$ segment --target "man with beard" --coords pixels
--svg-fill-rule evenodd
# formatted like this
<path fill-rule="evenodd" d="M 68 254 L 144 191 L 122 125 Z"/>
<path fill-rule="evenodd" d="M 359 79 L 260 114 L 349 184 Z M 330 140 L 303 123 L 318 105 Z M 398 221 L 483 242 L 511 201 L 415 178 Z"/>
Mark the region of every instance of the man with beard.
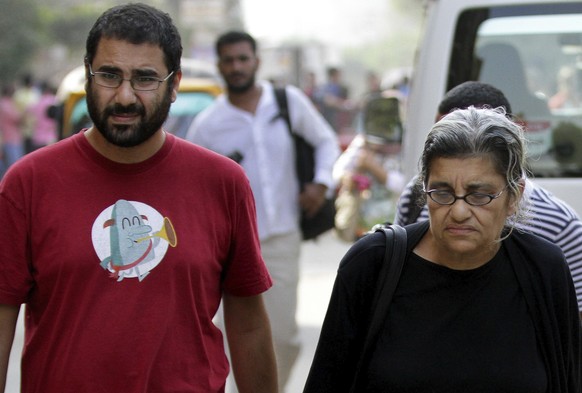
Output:
<path fill-rule="evenodd" d="M 220 330 L 212 322 L 222 300 L 234 375 L 240 392 L 277 392 L 276 369 L 269 322 L 261 294 L 273 284 L 261 257 L 251 188 L 242 169 L 228 159 L 166 133 L 162 128 L 171 104 L 175 100 L 181 78 L 180 61 L 182 49 L 180 36 L 169 15 L 142 3 L 113 7 L 100 16 L 88 35 L 85 58 L 87 102 L 94 126 L 58 143 L 33 152 L 12 168 L 0 184 L 0 391 L 4 391 L 7 367 L 20 305 L 26 304 L 24 348 L 21 385 L 23 393 L 172 392 L 224 392 L 229 367 Z"/>
<path fill-rule="evenodd" d="M 294 145 L 287 124 L 281 115 L 272 83 L 254 80 L 260 64 L 255 39 L 245 32 L 232 31 L 220 36 L 215 44 L 219 70 L 227 86 L 227 94 L 221 96 L 196 118 L 187 135 L 187 139 L 236 160 L 244 169 L 249 179 L 256 200 L 259 235 L 263 257 L 274 280 L 274 287 L 265 294 L 265 301 L 271 321 L 279 376 L 279 390 L 283 390 L 299 351 L 298 330 L 296 319 L 297 294 L 301 237 L 299 226 L 300 209 L 312 215 L 321 207 L 328 193 L 334 192 L 332 176 L 333 165 L 339 154 L 339 148 L 335 133 L 315 108 L 307 96 L 294 86 L 286 86 L 286 92 L 290 121 L 293 126 L 293 132 L 301 136 L 315 148 L 315 178 L 300 192 L 295 167 Z"/>

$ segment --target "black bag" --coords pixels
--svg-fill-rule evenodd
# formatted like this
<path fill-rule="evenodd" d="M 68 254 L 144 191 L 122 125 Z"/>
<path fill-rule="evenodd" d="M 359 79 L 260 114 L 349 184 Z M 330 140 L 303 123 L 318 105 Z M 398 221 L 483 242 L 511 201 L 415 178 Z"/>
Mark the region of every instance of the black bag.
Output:
<path fill-rule="evenodd" d="M 297 176 L 300 183 L 300 190 L 303 191 L 305 184 L 313 181 L 315 164 L 314 149 L 305 139 L 293 132 L 288 109 L 286 92 L 284 87 L 282 88 L 275 88 L 275 94 L 280 112 L 278 116 L 283 118 L 287 124 L 290 133 L 295 143 L 295 160 Z M 335 200 L 329 197 L 315 216 L 309 218 L 302 213 L 300 225 L 304 241 L 313 239 L 327 231 L 333 229 L 334 225 L 336 209 L 335 208 Z"/>

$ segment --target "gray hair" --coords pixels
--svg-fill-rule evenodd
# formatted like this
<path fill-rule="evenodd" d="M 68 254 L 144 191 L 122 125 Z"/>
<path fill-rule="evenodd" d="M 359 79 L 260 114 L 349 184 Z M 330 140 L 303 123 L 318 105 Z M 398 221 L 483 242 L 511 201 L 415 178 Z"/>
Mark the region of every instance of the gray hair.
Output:
<path fill-rule="evenodd" d="M 508 219 L 507 225 L 523 221 L 527 215 L 525 198 L 521 198 L 521 190 L 526 174 L 526 163 L 525 142 L 523 128 L 508 118 L 505 110 L 501 107 L 495 109 L 485 108 L 476 108 L 471 106 L 466 109 L 455 110 L 433 125 L 426 139 L 420 162 L 420 176 L 419 181 L 426 187 L 432 164 L 436 158 L 468 158 L 486 155 L 492 158 L 496 171 L 506 179 L 508 193 L 521 202 L 517 206 L 515 215 Z"/>

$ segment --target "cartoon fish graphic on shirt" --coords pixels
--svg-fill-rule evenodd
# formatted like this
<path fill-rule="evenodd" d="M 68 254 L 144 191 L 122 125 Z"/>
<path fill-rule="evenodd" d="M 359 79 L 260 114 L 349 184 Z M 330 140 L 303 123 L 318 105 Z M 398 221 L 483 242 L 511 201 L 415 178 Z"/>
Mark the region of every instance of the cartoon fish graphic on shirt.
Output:
<path fill-rule="evenodd" d="M 101 261 L 101 266 L 105 269 L 110 268 L 114 272 L 110 275 L 119 281 L 123 280 L 124 276 L 131 272 L 135 273 L 141 282 L 149 273 L 150 271 L 140 272 L 140 264 L 150 261 L 155 257 L 154 248 L 160 240 L 157 236 L 152 239 L 149 235 L 152 231 L 152 227 L 146 224 L 147 217 L 140 214 L 134 206 L 129 202 L 125 200 L 118 200 L 115 204 L 112 211 L 111 218 L 104 223 L 102 227 L 110 229 L 110 248 L 111 254 Z"/>

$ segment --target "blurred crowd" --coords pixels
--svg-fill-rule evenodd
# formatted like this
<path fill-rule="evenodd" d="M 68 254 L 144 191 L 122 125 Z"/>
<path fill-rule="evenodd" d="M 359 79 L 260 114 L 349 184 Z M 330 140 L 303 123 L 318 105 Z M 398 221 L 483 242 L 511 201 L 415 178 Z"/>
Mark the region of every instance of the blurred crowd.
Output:
<path fill-rule="evenodd" d="M 329 67 L 326 71 L 326 80 L 319 84 L 315 72 L 307 72 L 303 86 L 303 91 L 312 101 L 338 135 L 340 142 L 345 148 L 355 133 L 358 133 L 358 117 L 367 100 L 387 90 L 398 91 L 400 97 L 405 100 L 408 94 L 409 80 L 407 76 L 403 74 L 400 79 L 389 82 L 383 81 L 381 76 L 374 71 L 368 71 L 362 84 L 366 85 L 362 96 L 354 97 L 343 80 L 342 70 L 337 67 Z"/>
<path fill-rule="evenodd" d="M 57 138 L 57 125 L 55 120 L 49 117 L 48 112 L 50 107 L 56 103 L 56 89 L 45 81 L 35 81 L 31 75 L 25 75 L 16 83 L 6 83 L 1 86 L 0 109 L 0 178 L 11 165 L 24 155 L 44 146 L 55 142 Z"/>
<path fill-rule="evenodd" d="M 309 72 L 303 89 L 335 131 L 343 152 L 336 162 L 333 169 L 333 178 L 337 186 L 336 201 L 335 233 L 342 241 L 353 242 L 375 225 L 385 222 L 387 217 L 394 216 L 397 199 L 405 184 L 400 165 L 400 158 L 405 104 L 408 94 L 409 80 L 405 75 L 387 84 L 375 71 L 369 71 L 365 78 L 365 91 L 360 97 L 351 97 L 347 88 L 342 79 L 342 73 L 339 68 L 331 67 L 327 69 L 327 80 L 321 84 L 317 84 L 315 74 Z M 378 116 L 379 111 L 384 115 Z"/>

